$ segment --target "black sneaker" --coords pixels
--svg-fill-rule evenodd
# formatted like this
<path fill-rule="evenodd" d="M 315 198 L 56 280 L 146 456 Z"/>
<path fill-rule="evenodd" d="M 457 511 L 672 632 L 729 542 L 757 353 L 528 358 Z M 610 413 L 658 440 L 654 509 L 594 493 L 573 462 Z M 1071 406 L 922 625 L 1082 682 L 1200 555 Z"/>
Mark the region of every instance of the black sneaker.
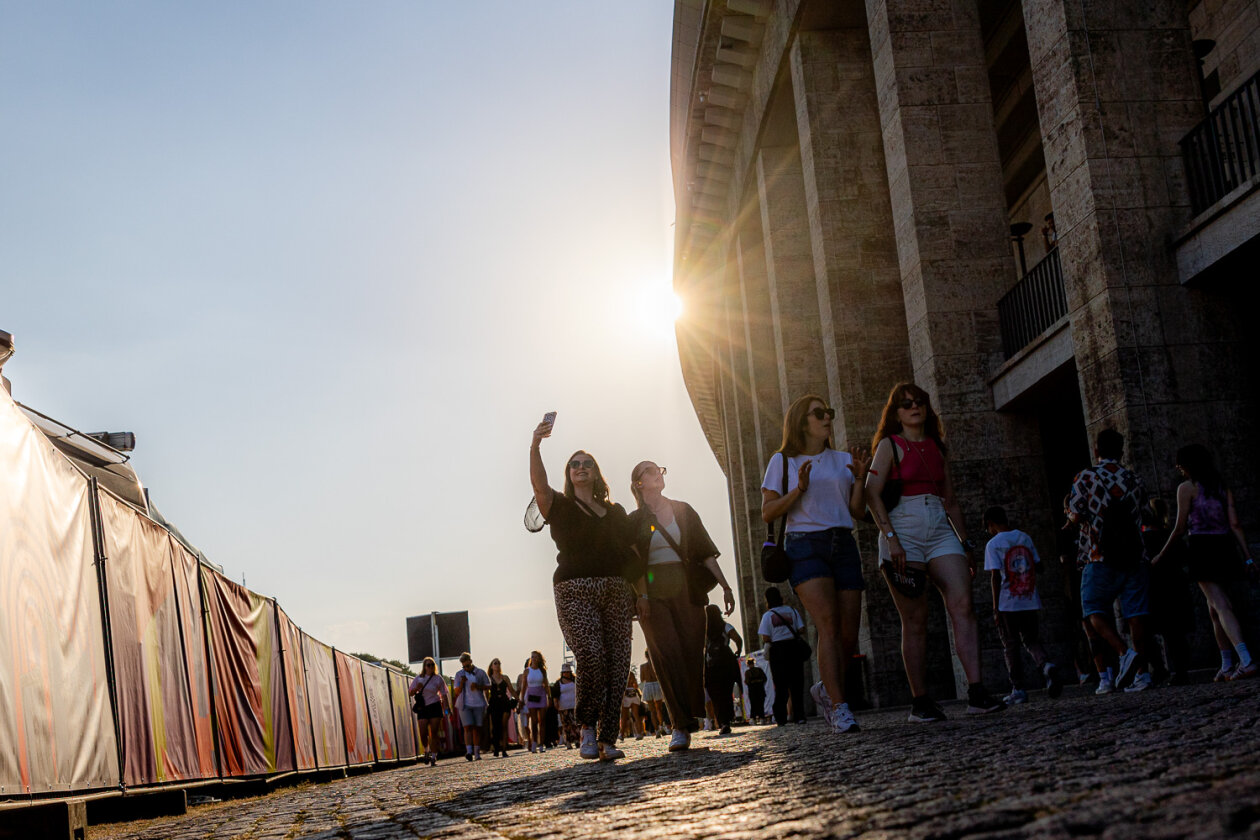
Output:
<path fill-rule="evenodd" d="M 472 753 L 465 753 L 465 757 L 468 762 L 473 762 L 474 758 Z"/>
<path fill-rule="evenodd" d="M 731 726 L 729 724 L 722 727 L 719 731 L 719 735 L 728 735 L 732 734 Z"/>
<path fill-rule="evenodd" d="M 978 685 L 969 689 L 967 714 L 984 714 L 997 712 L 1006 709 L 1006 703 L 990 694 L 984 687 Z"/>
<path fill-rule="evenodd" d="M 942 708 L 927 696 L 913 699 L 908 721 L 914 723 L 928 723 L 944 721 L 948 719 Z"/>
<path fill-rule="evenodd" d="M 1058 698 L 1061 694 L 1063 687 L 1063 682 L 1058 674 L 1057 667 L 1052 664 L 1046 672 L 1046 690 L 1049 698 Z"/>

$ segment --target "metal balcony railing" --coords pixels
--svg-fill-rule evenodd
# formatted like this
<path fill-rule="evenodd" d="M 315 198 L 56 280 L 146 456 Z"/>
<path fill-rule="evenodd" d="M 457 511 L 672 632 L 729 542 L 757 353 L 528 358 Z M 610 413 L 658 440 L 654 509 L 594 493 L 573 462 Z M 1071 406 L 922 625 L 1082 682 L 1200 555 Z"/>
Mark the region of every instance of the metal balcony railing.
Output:
<path fill-rule="evenodd" d="M 998 302 L 1000 326 L 1005 358 L 1010 359 L 1067 313 L 1067 304 L 1059 255 L 1057 247 L 1050 250 L 1043 259 L 1031 268 Z"/>
<path fill-rule="evenodd" d="M 1180 141 L 1185 163 L 1193 213 L 1197 215 L 1241 184 L 1256 176 L 1260 168 L 1260 71 L 1211 111 L 1207 118 Z"/>

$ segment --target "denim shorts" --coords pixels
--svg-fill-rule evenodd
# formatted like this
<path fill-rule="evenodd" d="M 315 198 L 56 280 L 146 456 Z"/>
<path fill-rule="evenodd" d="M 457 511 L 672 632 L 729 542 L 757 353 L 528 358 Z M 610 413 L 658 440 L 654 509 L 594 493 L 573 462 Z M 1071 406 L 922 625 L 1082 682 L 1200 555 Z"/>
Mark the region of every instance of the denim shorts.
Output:
<path fill-rule="evenodd" d="M 1148 615 L 1149 611 L 1149 568 L 1143 563 L 1133 570 L 1121 570 L 1100 561 L 1086 564 L 1082 572 L 1081 591 L 1082 615 L 1087 617 L 1093 614 L 1112 615 L 1112 603 L 1119 597 L 1122 617 L 1131 618 Z"/>
<path fill-rule="evenodd" d="M 890 523 L 906 556 L 906 562 L 926 565 L 938 556 L 965 555 L 965 551 L 949 522 L 941 498 L 931 494 L 904 496 L 898 505 L 888 514 Z M 886 537 L 881 533 L 879 539 L 880 564 L 889 562 L 892 556 Z"/>
<path fill-rule="evenodd" d="M 461 722 L 464 727 L 479 727 L 483 725 L 486 711 L 486 707 L 481 706 L 475 707 L 461 707 L 459 711 Z"/>
<path fill-rule="evenodd" d="M 850 529 L 837 527 L 821 531 L 805 532 L 787 532 L 783 548 L 792 563 L 789 580 L 793 588 L 807 581 L 822 577 L 830 577 L 834 579 L 836 590 L 864 590 L 866 586 L 862 572 L 861 558 Z"/>

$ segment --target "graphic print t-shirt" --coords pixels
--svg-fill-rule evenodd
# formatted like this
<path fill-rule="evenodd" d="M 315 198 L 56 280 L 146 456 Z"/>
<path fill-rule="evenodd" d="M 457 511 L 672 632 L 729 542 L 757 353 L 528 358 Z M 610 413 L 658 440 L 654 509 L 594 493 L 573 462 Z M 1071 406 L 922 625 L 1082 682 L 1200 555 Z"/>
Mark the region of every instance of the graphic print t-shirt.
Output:
<path fill-rule="evenodd" d="M 1000 613 L 1041 609 L 1041 602 L 1036 586 L 1036 568 L 1041 562 L 1031 538 L 1022 531 L 1011 530 L 999 533 L 988 542 L 985 551 L 985 569 L 1001 572 L 1001 586 L 998 605 Z"/>

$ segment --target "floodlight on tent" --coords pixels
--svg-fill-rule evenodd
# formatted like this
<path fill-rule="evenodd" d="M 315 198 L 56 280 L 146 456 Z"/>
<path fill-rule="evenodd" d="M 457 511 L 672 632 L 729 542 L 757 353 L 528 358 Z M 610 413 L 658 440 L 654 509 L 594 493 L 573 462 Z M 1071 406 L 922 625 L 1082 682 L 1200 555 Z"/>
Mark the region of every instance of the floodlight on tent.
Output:
<path fill-rule="evenodd" d="M 96 432 L 94 433 L 87 433 L 87 436 L 105 444 L 115 450 L 122 452 L 129 452 L 134 450 L 135 446 L 135 434 L 131 432 Z"/>

